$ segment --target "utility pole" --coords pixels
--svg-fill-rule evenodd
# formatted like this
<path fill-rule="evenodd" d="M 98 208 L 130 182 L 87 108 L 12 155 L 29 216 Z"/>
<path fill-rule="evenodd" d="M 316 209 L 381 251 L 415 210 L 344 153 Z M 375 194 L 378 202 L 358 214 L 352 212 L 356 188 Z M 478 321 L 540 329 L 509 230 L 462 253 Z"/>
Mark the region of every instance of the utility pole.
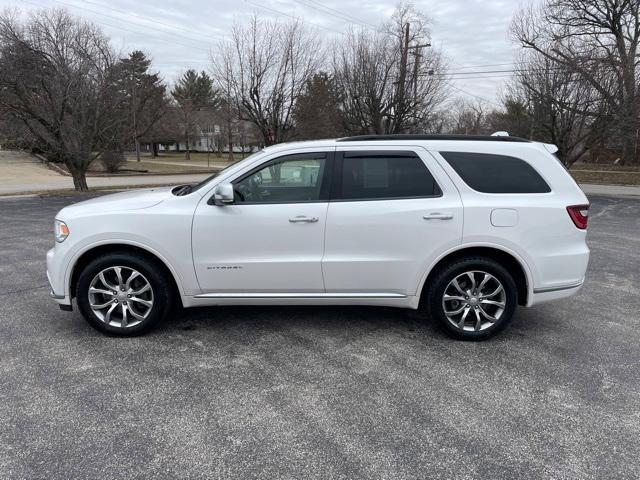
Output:
<path fill-rule="evenodd" d="M 131 75 L 130 78 L 132 89 L 132 104 L 133 130 L 134 142 L 137 162 L 141 162 L 140 151 L 140 144 L 138 136 L 137 113 L 137 108 L 138 108 L 136 96 L 137 90 L 137 79 L 134 71 Z"/>
<path fill-rule="evenodd" d="M 406 103 L 406 85 L 409 55 L 410 54 L 415 56 L 413 71 L 412 88 L 413 86 L 414 107 L 417 102 L 418 84 L 417 79 L 419 75 L 420 61 L 422 57 L 421 48 L 430 47 L 430 43 L 421 44 L 410 46 L 410 22 L 404 24 L 404 34 L 400 44 L 401 52 L 399 75 L 396 85 L 396 99 L 394 111 L 395 124 L 393 126 L 393 133 L 400 133 L 404 126 L 403 123 L 408 111 Z"/>
<path fill-rule="evenodd" d="M 416 46 L 414 52 L 411 53 L 414 55 L 414 61 L 413 84 L 413 90 L 414 104 L 417 100 L 417 93 L 418 81 L 419 66 L 420 60 L 422 56 L 421 51 L 421 46 Z"/>
<path fill-rule="evenodd" d="M 423 48 L 432 46 L 430 43 L 426 43 L 408 47 L 413 50 L 416 50 L 410 53 L 415 57 L 414 63 L 413 82 L 413 88 L 414 104 L 417 100 L 417 96 L 418 80 L 420 60 L 423 56 L 421 52 Z"/>
<path fill-rule="evenodd" d="M 410 23 L 406 22 L 404 29 L 404 38 L 401 42 L 401 57 L 399 77 L 397 88 L 397 100 L 396 107 L 398 110 L 396 113 L 396 118 L 400 118 L 404 115 L 405 91 L 406 76 L 408 63 L 409 42 L 410 36 Z M 397 121 L 394 128 L 395 130 L 397 127 Z"/>

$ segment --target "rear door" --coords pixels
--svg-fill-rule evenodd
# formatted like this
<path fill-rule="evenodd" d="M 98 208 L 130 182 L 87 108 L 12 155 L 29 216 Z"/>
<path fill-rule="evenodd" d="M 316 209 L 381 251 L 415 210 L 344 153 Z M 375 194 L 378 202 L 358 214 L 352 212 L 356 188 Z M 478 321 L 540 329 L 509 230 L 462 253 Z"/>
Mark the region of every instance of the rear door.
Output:
<path fill-rule="evenodd" d="M 338 147 L 336 154 L 331 195 L 328 211 L 322 267 L 326 291 L 330 293 L 414 295 L 427 268 L 442 252 L 459 244 L 462 236 L 463 210 L 459 193 L 447 175 L 427 151 L 419 147 L 366 147 Z"/>

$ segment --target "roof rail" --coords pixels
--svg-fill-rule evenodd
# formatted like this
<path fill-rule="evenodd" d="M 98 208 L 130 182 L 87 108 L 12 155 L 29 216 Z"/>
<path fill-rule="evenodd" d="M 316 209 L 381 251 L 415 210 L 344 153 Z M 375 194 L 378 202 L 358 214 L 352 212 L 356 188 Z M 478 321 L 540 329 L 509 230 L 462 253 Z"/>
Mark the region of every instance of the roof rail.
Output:
<path fill-rule="evenodd" d="M 339 138 L 335 141 L 341 142 L 364 141 L 378 141 L 401 140 L 449 140 L 472 141 L 512 142 L 521 143 L 525 142 L 529 144 L 530 140 L 517 137 L 505 136 L 473 135 L 449 134 L 446 135 L 436 134 L 431 135 L 427 134 L 388 134 L 386 135 L 363 135 Z"/>

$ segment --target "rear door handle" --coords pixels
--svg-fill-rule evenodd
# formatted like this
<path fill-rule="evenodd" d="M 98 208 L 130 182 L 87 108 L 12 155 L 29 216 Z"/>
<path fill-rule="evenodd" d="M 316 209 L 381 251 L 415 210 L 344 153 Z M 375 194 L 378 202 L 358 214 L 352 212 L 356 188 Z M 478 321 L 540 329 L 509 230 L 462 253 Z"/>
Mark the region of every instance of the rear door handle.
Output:
<path fill-rule="evenodd" d="M 428 220 L 448 220 L 453 219 L 453 214 L 447 213 L 443 213 L 436 212 L 428 214 L 427 214 L 423 216 L 423 219 Z"/>
<path fill-rule="evenodd" d="M 297 216 L 295 217 L 289 218 L 289 222 L 292 223 L 313 223 L 318 222 L 319 219 L 317 217 Z"/>

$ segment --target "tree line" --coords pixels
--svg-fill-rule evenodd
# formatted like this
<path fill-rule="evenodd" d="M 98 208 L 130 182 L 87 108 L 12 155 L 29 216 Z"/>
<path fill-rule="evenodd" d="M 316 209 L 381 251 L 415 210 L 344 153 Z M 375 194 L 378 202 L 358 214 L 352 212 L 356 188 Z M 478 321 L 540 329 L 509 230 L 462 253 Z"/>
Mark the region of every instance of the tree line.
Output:
<path fill-rule="evenodd" d="M 513 77 L 502 94 L 503 106 L 492 110 L 483 101 L 462 101 L 454 104 L 447 128 L 460 133 L 485 133 L 504 129 L 511 134 L 555 144 L 558 148 L 558 156 L 568 167 L 579 160 L 615 160 L 622 164 L 637 164 L 639 100 L 638 68 L 640 63 L 638 44 L 640 40 L 640 3 L 636 0 L 546 0 L 539 4 L 523 7 L 514 17 L 511 26 L 512 40 L 523 48 L 515 64 Z"/>
<path fill-rule="evenodd" d="M 491 133 L 497 130 L 558 145 L 558 155 L 566 165 L 607 154 L 626 164 L 637 162 L 638 122 L 638 42 L 640 35 L 637 0 L 544 0 L 540 5 L 521 8 L 511 24 L 512 39 L 524 48 L 513 69 L 513 77 L 502 94 L 500 108 L 489 108 L 487 102 L 453 98 L 446 55 L 430 45 L 429 19 L 410 4 L 400 3 L 390 19 L 376 28 L 360 28 L 327 42 L 300 20 L 274 21 L 256 17 L 233 25 L 228 39 L 213 47 L 208 71 L 186 71 L 171 87 L 151 67 L 151 60 L 140 50 L 118 55 L 100 28 L 61 9 L 38 10 L 25 17 L 15 10 L 5 10 L 0 16 L 0 133 L 16 143 L 27 144 L 51 160 L 63 163 L 72 175 L 76 190 L 86 190 L 86 169 L 99 156 L 105 161 L 122 159 L 125 148 L 135 150 L 139 158 L 142 143 L 157 151 L 157 144 L 184 143 L 187 157 L 203 111 L 215 111 L 231 156 L 235 140 L 233 127 L 242 121 L 253 127 L 258 145 L 267 145 L 295 139 L 310 139 L 362 134 L 409 133 Z"/>

